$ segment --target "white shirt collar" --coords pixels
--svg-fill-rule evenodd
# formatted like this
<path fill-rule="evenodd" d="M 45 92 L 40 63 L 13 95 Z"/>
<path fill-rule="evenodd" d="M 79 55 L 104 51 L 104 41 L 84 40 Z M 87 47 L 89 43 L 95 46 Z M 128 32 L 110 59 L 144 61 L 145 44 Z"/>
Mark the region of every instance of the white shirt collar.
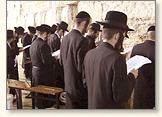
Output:
<path fill-rule="evenodd" d="M 155 42 L 155 40 L 151 39 L 147 39 L 147 40 Z"/>
<path fill-rule="evenodd" d="M 79 29 L 75 28 L 72 29 L 77 30 L 81 33 L 81 31 Z"/>
<path fill-rule="evenodd" d="M 7 41 L 8 46 L 11 48 L 11 46 Z"/>
<path fill-rule="evenodd" d="M 44 41 L 46 41 L 44 39 L 38 36 L 38 37 Z"/>

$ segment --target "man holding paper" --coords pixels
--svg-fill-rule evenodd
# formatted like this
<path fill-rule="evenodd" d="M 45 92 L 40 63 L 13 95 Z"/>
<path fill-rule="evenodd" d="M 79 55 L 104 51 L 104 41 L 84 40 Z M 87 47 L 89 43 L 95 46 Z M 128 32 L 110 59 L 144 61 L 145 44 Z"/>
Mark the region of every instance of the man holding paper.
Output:
<path fill-rule="evenodd" d="M 138 74 L 138 70 L 132 70 L 127 76 L 127 71 L 126 62 L 124 56 L 120 54 L 120 50 L 122 43 L 127 31 L 130 30 L 127 26 L 127 17 L 124 13 L 116 11 L 109 11 L 107 14 L 104 22 L 100 22 L 98 21 L 96 22 L 102 25 L 103 25 L 102 36 L 103 34 L 103 42 L 100 43 L 98 47 L 87 52 L 87 53 L 84 60 L 84 80 L 84 86 L 87 86 L 88 92 L 88 109 L 122 109 L 126 108 L 125 105 L 128 100 L 130 97 L 133 90 L 133 88 L 135 84 L 135 78 L 136 78 Z"/>
<path fill-rule="evenodd" d="M 22 67 L 24 68 L 24 72 L 25 76 L 28 80 L 31 80 L 32 75 L 31 74 L 31 62 L 27 62 L 31 60 L 30 59 L 29 48 L 32 42 L 32 39 L 34 35 L 36 32 L 36 31 L 35 27 L 29 26 L 28 27 L 29 33 L 26 32 L 22 38 L 22 42 L 23 48 L 24 49 L 23 54 Z"/>
<path fill-rule="evenodd" d="M 41 26 L 37 26 L 36 28 L 39 32 L 37 39 L 31 44 L 30 51 L 30 55 L 32 63 L 32 70 L 33 82 L 34 86 L 42 85 L 54 87 L 55 85 L 55 80 L 54 67 L 56 64 L 56 59 L 53 57 L 52 57 L 50 48 L 48 44 L 47 45 L 47 40 L 49 39 L 51 32 L 51 28 L 49 25 L 45 24 L 41 24 Z M 43 109 L 52 107 L 54 103 L 53 101 L 45 100 L 37 98 L 35 98 L 35 104 L 38 108 L 39 109 Z M 51 95 L 48 95 L 44 94 L 36 93 L 36 96 L 41 97 L 51 97 Z"/>
<path fill-rule="evenodd" d="M 134 97 L 133 108 L 138 109 L 153 109 L 151 108 L 155 107 L 155 26 L 150 26 L 147 31 L 148 35 L 148 39 L 143 43 L 137 45 L 133 47 L 132 53 L 131 56 L 132 57 L 136 55 L 140 55 L 146 57 L 151 60 L 152 63 L 147 64 L 142 66 L 139 70 L 139 75 L 136 81 L 136 83 L 134 91 Z"/>

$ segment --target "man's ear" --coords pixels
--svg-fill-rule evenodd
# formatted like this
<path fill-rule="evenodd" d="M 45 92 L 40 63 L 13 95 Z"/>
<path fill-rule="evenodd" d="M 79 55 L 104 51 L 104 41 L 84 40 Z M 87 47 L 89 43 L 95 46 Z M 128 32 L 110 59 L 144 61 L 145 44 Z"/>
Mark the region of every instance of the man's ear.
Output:
<path fill-rule="evenodd" d="M 120 37 L 120 33 L 116 33 L 115 36 L 115 40 L 118 41 Z"/>
<path fill-rule="evenodd" d="M 88 21 L 85 21 L 81 22 L 82 27 L 85 27 L 87 22 Z"/>

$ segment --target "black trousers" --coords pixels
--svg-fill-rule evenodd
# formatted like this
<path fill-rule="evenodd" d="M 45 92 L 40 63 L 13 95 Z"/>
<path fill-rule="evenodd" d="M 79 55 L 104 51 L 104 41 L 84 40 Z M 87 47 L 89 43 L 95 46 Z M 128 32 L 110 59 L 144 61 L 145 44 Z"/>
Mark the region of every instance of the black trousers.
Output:
<path fill-rule="evenodd" d="M 33 84 L 35 86 L 42 85 L 54 87 L 55 85 L 55 78 L 54 71 L 52 72 L 53 71 L 44 70 L 41 68 L 36 67 L 32 67 Z M 39 108 L 39 109 L 43 109 L 52 107 L 54 105 L 54 101 L 44 100 L 46 99 L 40 99 L 43 98 L 55 98 L 55 96 L 47 94 L 35 93 L 33 94 L 37 97 L 38 97 L 40 98 L 35 98 L 35 106 Z"/>

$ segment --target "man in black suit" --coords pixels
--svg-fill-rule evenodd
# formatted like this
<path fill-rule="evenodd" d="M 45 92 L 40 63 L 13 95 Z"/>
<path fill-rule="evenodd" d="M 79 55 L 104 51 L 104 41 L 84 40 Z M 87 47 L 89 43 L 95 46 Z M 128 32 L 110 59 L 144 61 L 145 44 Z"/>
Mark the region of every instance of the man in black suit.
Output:
<path fill-rule="evenodd" d="M 87 31 L 89 26 L 91 23 L 91 18 L 89 14 L 86 12 L 82 11 L 78 13 L 76 17 L 76 28 L 74 29 L 69 33 L 62 39 L 60 57 L 60 64 L 63 65 L 64 73 L 65 86 L 66 96 L 66 102 L 65 104 L 67 109 L 80 109 L 87 108 L 86 100 L 84 98 L 84 90 L 82 80 L 82 65 L 84 58 L 85 55 L 88 50 L 88 43 L 87 39 L 83 36 Z"/>
<path fill-rule="evenodd" d="M 49 39 L 51 32 L 51 28 L 49 25 L 43 24 L 41 26 L 37 26 L 36 28 L 39 32 L 37 39 L 31 44 L 30 49 L 30 54 L 32 65 L 32 70 L 33 82 L 34 86 L 42 85 L 54 87 L 55 85 L 55 81 L 54 66 L 56 63 L 56 59 L 52 57 L 50 48 L 48 44 L 47 45 L 47 40 Z M 35 104 L 38 108 L 39 109 L 43 109 L 52 107 L 54 103 L 53 101 L 45 100 L 37 98 L 35 98 Z M 49 98 L 54 96 L 42 94 L 38 93 L 36 93 L 36 96 L 40 97 L 44 97 Z"/>
<path fill-rule="evenodd" d="M 130 29 L 127 26 L 127 15 L 121 12 L 115 11 L 109 11 L 106 16 L 104 22 L 100 22 L 98 21 L 96 22 L 102 25 L 103 25 L 102 33 L 103 37 L 103 41 L 100 43 L 98 47 L 87 52 L 86 56 L 85 56 L 83 68 L 84 72 L 84 85 L 87 86 L 88 92 L 88 109 L 123 109 L 125 108 L 125 104 L 128 100 L 130 97 L 133 90 L 133 88 L 135 84 L 135 78 L 136 78 L 138 74 L 138 70 L 132 70 L 127 76 L 127 71 L 126 62 L 124 56 L 120 54 L 120 50 L 121 46 L 123 40 L 126 35 L 126 31 Z"/>
<path fill-rule="evenodd" d="M 51 34 L 51 35 L 48 41 L 47 40 L 49 47 L 50 45 L 51 51 L 52 52 L 54 52 L 60 49 L 61 41 L 61 37 L 64 36 L 65 31 L 69 31 L 67 30 L 68 24 L 66 22 L 62 21 L 61 22 L 61 23 L 56 25 L 58 25 L 56 32 L 53 34 Z"/>
<path fill-rule="evenodd" d="M 7 30 L 7 78 L 11 77 L 8 75 L 12 74 L 12 73 L 14 70 L 14 58 L 13 60 L 12 55 L 11 44 L 10 46 L 11 43 L 14 39 L 13 30 Z"/>
<path fill-rule="evenodd" d="M 57 28 L 55 33 L 51 34 L 51 35 L 48 41 L 47 40 L 49 47 L 50 45 L 51 51 L 52 53 L 60 49 L 61 41 L 61 37 L 64 36 L 65 31 L 70 32 L 66 29 L 68 28 L 68 24 L 66 22 L 62 21 L 59 23 L 61 24 L 57 23 Z M 59 61 L 59 57 L 57 57 L 56 73 L 56 86 L 64 89 L 64 80 L 63 76 L 64 78 L 63 73 L 64 75 L 63 70 L 62 66 L 60 66 Z M 56 25 L 53 25 L 52 32 L 54 32 L 54 30 L 56 27 Z"/>
<path fill-rule="evenodd" d="M 99 33 L 100 31 L 101 33 L 100 26 L 100 25 L 96 23 L 92 23 L 90 26 L 90 28 L 88 32 L 88 35 L 86 37 L 88 40 L 88 50 L 95 48 L 96 48 L 95 39 L 98 37 Z"/>
<path fill-rule="evenodd" d="M 23 51 L 23 55 L 22 66 L 24 69 L 24 73 L 27 79 L 31 80 L 32 75 L 31 74 L 31 63 L 27 61 L 31 61 L 30 60 L 29 48 L 27 48 Z M 26 45 L 31 45 L 32 41 L 32 39 L 35 33 L 36 33 L 36 29 L 34 27 L 30 26 L 28 27 L 29 33 L 26 32 L 22 38 L 22 43 L 23 47 L 28 46 Z"/>
<path fill-rule="evenodd" d="M 151 108 L 155 107 L 155 26 L 150 26 L 148 29 L 147 34 L 148 32 L 148 39 L 144 42 L 133 47 L 132 54 L 131 52 L 131 57 L 135 56 L 136 55 L 141 55 L 145 57 L 146 57 L 152 61 L 152 63 L 148 64 L 147 64 L 143 66 L 139 69 L 139 75 L 137 79 L 136 78 L 136 83 L 134 91 L 134 95 L 133 108 L 136 109 L 153 109 Z"/>

